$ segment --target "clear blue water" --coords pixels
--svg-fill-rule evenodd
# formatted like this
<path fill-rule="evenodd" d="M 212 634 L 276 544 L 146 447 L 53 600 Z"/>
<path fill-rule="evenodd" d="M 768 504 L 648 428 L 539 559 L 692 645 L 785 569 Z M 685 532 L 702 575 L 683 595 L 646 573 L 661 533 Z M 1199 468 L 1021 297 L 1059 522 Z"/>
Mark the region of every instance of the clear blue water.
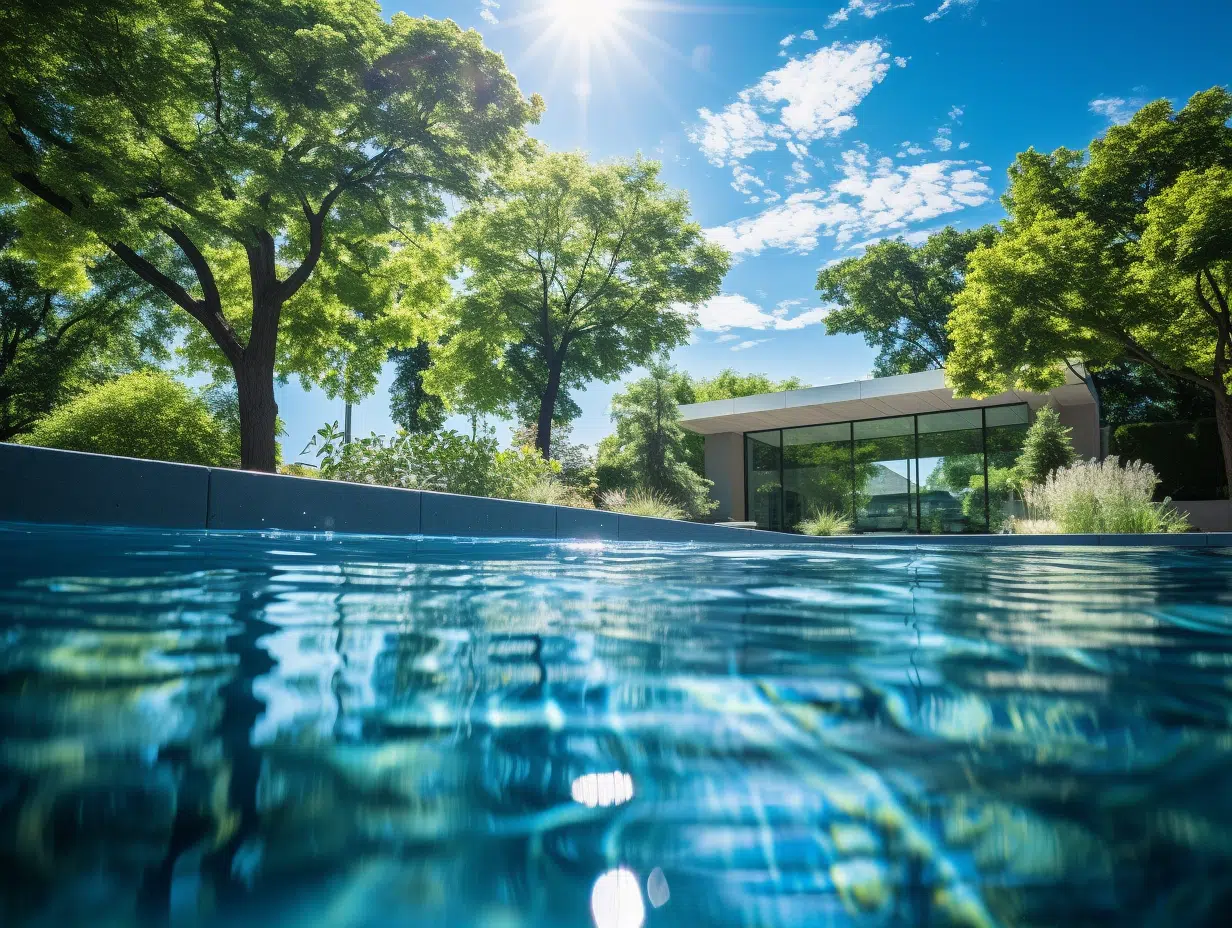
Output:
<path fill-rule="evenodd" d="M 875 549 L 801 551 L 658 545 L 587 545 L 44 529 L 0 527 L 0 921 L 5 926 L 581 926 L 1169 926 L 1221 924 L 1232 907 L 1232 561 L 1224 551 Z"/>

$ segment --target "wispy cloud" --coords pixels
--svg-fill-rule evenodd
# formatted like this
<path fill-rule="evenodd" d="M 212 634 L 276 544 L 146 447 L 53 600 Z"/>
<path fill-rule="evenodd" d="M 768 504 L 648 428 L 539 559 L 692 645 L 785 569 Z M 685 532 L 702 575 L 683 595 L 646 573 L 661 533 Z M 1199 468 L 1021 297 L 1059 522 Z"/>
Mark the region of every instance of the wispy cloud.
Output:
<path fill-rule="evenodd" d="M 500 3 L 495 0 L 480 0 L 481 9 L 479 14 L 481 19 L 494 26 L 500 23 L 495 11 L 500 8 Z"/>
<path fill-rule="evenodd" d="M 736 352 L 748 350 L 770 341 L 770 339 L 760 339 L 756 340 L 747 340 L 743 341 L 738 344 L 733 346 L 730 350 Z"/>
<path fill-rule="evenodd" d="M 715 343 L 719 344 L 726 343 L 733 341 L 740 341 L 740 336 L 730 332 L 721 335 L 715 339 Z"/>
<path fill-rule="evenodd" d="M 974 7 L 980 0 L 944 0 L 937 10 L 925 17 L 925 21 L 934 22 L 956 9 L 961 8 Z"/>
<path fill-rule="evenodd" d="M 1127 124 L 1135 113 L 1148 102 L 1145 98 L 1137 97 L 1124 98 L 1120 97 L 1108 97 L 1091 100 L 1088 107 L 1092 112 L 1104 117 L 1112 124 Z"/>
<path fill-rule="evenodd" d="M 865 149 L 844 152 L 841 178 L 826 189 L 814 189 L 792 194 L 781 204 L 764 210 L 760 214 L 706 230 L 709 237 L 736 254 L 757 254 L 770 247 L 804 254 L 814 249 L 823 235 L 834 238 L 841 246 L 859 237 L 903 230 L 912 224 L 988 202 L 993 193 L 987 182 L 988 167 L 975 162 L 946 160 L 914 165 L 896 165 L 893 159 L 883 157 L 872 164 Z"/>
<path fill-rule="evenodd" d="M 715 340 L 720 343 L 736 340 L 739 336 L 729 334 L 731 329 L 742 329 L 786 331 L 797 330 L 822 322 L 830 311 L 830 307 L 813 307 L 802 310 L 798 308 L 807 301 L 801 300 L 791 300 L 780 302 L 773 310 L 767 310 L 757 303 L 740 294 L 720 294 L 696 308 L 700 328 L 706 331 L 725 333 Z"/>
<path fill-rule="evenodd" d="M 897 3 L 893 0 L 848 0 L 847 4 L 828 18 L 825 28 L 829 29 L 834 28 L 847 20 L 853 15 L 859 15 L 870 19 L 882 13 L 901 8 L 913 6 L 913 2 Z"/>
<path fill-rule="evenodd" d="M 780 142 L 792 140 L 802 143 L 840 135 L 858 125 L 852 113 L 887 73 L 889 56 L 878 42 L 869 41 L 857 44 L 836 43 L 791 61 L 765 74 L 756 84 L 738 93 L 736 101 L 716 113 L 704 108 L 699 111 L 700 122 L 689 134 L 711 163 L 723 167 L 757 152 L 774 151 Z"/>
<path fill-rule="evenodd" d="M 933 147 L 942 152 L 948 151 L 953 147 L 952 130 L 948 127 L 941 127 L 932 141 Z"/>

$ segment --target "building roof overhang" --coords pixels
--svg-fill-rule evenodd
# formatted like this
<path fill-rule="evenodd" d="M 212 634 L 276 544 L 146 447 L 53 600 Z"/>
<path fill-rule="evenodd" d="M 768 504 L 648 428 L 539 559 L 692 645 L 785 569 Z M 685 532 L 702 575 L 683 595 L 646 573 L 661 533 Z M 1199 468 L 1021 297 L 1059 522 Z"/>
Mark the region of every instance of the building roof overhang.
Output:
<path fill-rule="evenodd" d="M 699 434 L 735 433 L 993 406 L 1025 402 L 1034 409 L 1052 402 L 1059 406 L 1096 405 L 1096 398 L 1085 379 L 1085 371 L 1081 365 L 1074 365 L 1066 371 L 1066 384 L 1045 394 L 1022 391 L 1012 391 L 981 400 L 955 397 L 945 383 L 945 371 L 938 370 L 681 406 L 682 426 Z"/>

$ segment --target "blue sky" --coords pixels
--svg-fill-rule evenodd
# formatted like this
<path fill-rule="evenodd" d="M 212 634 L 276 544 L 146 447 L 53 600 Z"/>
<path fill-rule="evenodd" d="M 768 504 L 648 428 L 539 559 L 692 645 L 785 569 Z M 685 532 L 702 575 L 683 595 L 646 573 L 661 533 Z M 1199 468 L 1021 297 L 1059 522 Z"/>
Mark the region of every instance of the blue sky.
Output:
<path fill-rule="evenodd" d="M 825 0 L 811 3 L 710 2 L 703 0 L 615 0 L 615 19 L 604 28 L 569 27 L 575 16 L 558 0 L 432 0 L 416 4 L 384 0 L 384 11 L 451 19 L 480 31 L 488 45 L 504 54 L 525 93 L 541 92 L 549 110 L 534 134 L 556 149 L 584 149 L 597 159 L 641 153 L 662 160 L 666 182 L 689 191 L 697 220 L 738 257 L 718 299 L 705 306 L 693 341 L 672 355 L 677 366 L 702 377 L 728 367 L 820 384 L 856 379 L 871 371 L 873 354 L 859 337 L 826 335 L 814 284 L 820 266 L 860 252 L 862 243 L 900 234 L 912 239 L 948 224 L 966 228 L 1000 219 L 1006 169 L 1020 150 L 1080 147 L 1145 101 L 1165 96 L 1181 103 L 1196 91 L 1232 81 L 1225 48 L 1232 31 L 1232 3 L 1216 0 Z M 342 406 L 292 384 L 279 390 L 280 409 L 289 429 L 283 451 L 292 461 L 319 424 L 341 418 Z M 592 445 L 611 430 L 607 406 L 619 385 L 596 384 L 579 397 L 584 414 L 574 427 L 575 439 Z M 356 432 L 392 433 L 386 384 L 354 411 Z M 605 0 L 572 0 L 569 6 L 595 8 Z"/>

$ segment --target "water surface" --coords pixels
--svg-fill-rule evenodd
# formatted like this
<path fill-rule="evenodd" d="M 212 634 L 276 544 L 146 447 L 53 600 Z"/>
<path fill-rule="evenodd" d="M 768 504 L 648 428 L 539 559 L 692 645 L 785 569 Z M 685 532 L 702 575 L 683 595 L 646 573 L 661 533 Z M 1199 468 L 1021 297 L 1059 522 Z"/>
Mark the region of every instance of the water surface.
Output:
<path fill-rule="evenodd" d="M 174 533 L 0 526 L 0 924 L 20 926 L 479 926 L 483 928 L 837 926 L 1217 925 L 1232 907 L 1232 562 L 1226 549 L 769 549 L 704 546 L 444 541 L 263 533 Z"/>

